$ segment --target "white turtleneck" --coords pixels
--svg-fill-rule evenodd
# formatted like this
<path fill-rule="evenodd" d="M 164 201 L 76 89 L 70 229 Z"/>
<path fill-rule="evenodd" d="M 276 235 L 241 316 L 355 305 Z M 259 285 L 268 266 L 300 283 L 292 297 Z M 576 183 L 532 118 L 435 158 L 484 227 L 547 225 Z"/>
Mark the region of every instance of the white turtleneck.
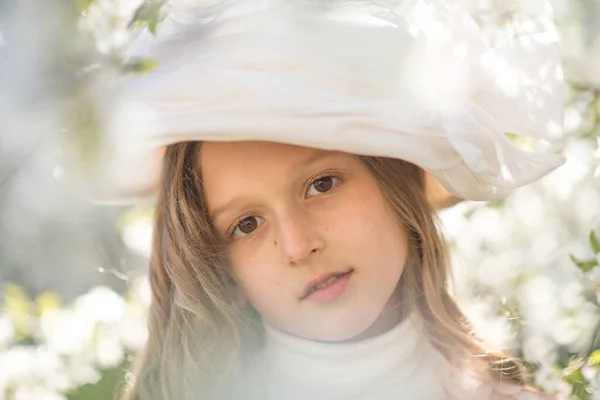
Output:
<path fill-rule="evenodd" d="M 444 390 L 439 381 L 433 380 L 431 375 L 436 366 L 431 364 L 435 358 L 430 353 L 431 349 L 412 321 L 408 318 L 392 329 L 378 336 L 357 342 L 347 343 L 333 343 L 310 341 L 290 335 L 265 323 L 266 343 L 261 357 L 265 367 L 263 374 L 267 396 L 276 394 L 275 399 L 297 400 L 304 399 L 352 399 L 377 400 L 398 399 L 398 393 L 409 399 L 443 399 Z"/>
<path fill-rule="evenodd" d="M 264 346 L 244 367 L 242 382 L 236 382 L 234 399 L 239 400 L 423 400 L 455 399 L 460 400 L 487 400 L 493 393 L 500 394 L 497 389 L 469 378 L 468 374 L 451 367 L 442 354 L 435 349 L 424 334 L 421 321 L 413 314 L 392 329 L 378 336 L 357 342 L 345 343 L 319 342 L 296 337 L 265 323 L 266 338 Z M 514 395 L 521 389 L 509 384 L 502 393 Z M 494 398 L 519 398 L 510 396 Z"/>

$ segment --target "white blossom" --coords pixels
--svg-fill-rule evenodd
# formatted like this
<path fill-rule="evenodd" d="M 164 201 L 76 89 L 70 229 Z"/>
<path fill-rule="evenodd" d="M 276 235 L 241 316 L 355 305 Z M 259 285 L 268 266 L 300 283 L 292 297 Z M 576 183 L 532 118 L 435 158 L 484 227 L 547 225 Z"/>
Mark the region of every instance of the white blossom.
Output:
<path fill-rule="evenodd" d="M 86 14 L 81 18 L 79 28 L 92 34 L 96 42 L 98 50 L 103 53 L 107 53 L 123 49 L 133 38 L 134 32 L 129 26 L 134 16 L 136 11 L 142 4 L 144 0 L 95 0 L 90 6 Z"/>

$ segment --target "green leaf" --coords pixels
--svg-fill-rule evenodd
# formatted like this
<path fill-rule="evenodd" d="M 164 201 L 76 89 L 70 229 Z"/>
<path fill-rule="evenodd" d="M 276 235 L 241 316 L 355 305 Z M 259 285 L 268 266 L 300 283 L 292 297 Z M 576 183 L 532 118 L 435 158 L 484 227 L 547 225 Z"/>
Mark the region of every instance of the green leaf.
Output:
<path fill-rule="evenodd" d="M 600 350 L 595 350 L 589 357 L 590 365 L 593 366 L 600 365 Z"/>
<path fill-rule="evenodd" d="M 160 15 L 160 11 L 164 1 L 154 0 L 147 0 L 139 7 L 134 16 L 132 23 L 145 23 L 150 31 L 155 35 L 156 33 L 156 29 L 159 19 Z"/>
<path fill-rule="evenodd" d="M 575 368 L 577 369 L 573 369 L 563 376 L 563 380 L 570 384 L 575 384 L 583 382 L 585 378 L 584 377 L 582 373 L 580 368 Z"/>
<path fill-rule="evenodd" d="M 563 380 L 568 383 L 571 387 L 571 394 L 573 399 L 582 400 L 587 400 L 591 399 L 590 391 L 589 386 L 589 381 L 586 379 L 581 370 L 581 367 L 570 370 L 566 375 L 563 376 Z"/>
<path fill-rule="evenodd" d="M 485 206 L 489 208 L 498 209 L 499 209 L 505 206 L 507 200 L 505 199 L 494 199 L 487 202 L 486 202 Z"/>
<path fill-rule="evenodd" d="M 578 383 L 578 384 L 573 385 L 571 394 L 572 396 L 571 398 L 575 400 L 592 400 L 591 393 L 592 393 L 588 383 Z"/>
<path fill-rule="evenodd" d="M 31 302 L 24 289 L 17 285 L 13 284 L 8 284 L 4 289 L 4 309 L 15 330 L 18 342 L 29 338 L 31 334 L 31 329 L 32 311 Z"/>
<path fill-rule="evenodd" d="M 64 137 L 64 146 L 75 153 L 81 162 L 81 166 L 85 168 L 88 172 L 95 168 L 98 155 L 98 151 L 101 147 L 103 138 L 99 129 L 100 122 L 97 108 L 93 101 L 83 93 L 75 93 L 73 99 L 73 108 L 70 113 L 68 122 L 69 124 Z"/>
<path fill-rule="evenodd" d="M 155 68 L 158 64 L 158 61 L 154 59 L 140 59 L 125 65 L 124 68 L 125 72 L 132 73 L 140 74 L 148 72 Z"/>
<path fill-rule="evenodd" d="M 583 261 L 578 259 L 574 256 L 570 255 L 571 260 L 581 271 L 585 273 L 590 271 L 599 264 L 597 262 L 595 259 L 593 259 Z"/>
<path fill-rule="evenodd" d="M 37 297 L 36 301 L 37 311 L 37 315 L 41 316 L 45 313 L 52 311 L 59 310 L 61 306 L 60 298 L 59 298 L 58 294 L 51 292 L 44 292 Z"/>
<path fill-rule="evenodd" d="M 109 368 L 100 369 L 101 379 L 94 383 L 88 383 L 77 387 L 71 392 L 67 394 L 67 400 L 102 400 L 118 398 L 122 387 L 126 384 L 126 371 L 130 368 L 130 364 L 126 360 L 119 365 Z"/>
<path fill-rule="evenodd" d="M 141 21 L 146 21 L 155 17 L 160 8 L 162 4 L 155 0 L 147 0 L 140 6 L 136 13 L 136 20 Z"/>
<path fill-rule="evenodd" d="M 147 25 L 150 31 L 153 35 L 156 35 L 156 29 L 158 22 L 158 18 L 154 18 L 149 20 L 148 19 Z"/>
<path fill-rule="evenodd" d="M 600 242 L 596 236 L 594 231 L 592 231 L 591 230 L 589 239 L 593 250 L 595 254 L 596 254 L 600 253 Z"/>
<path fill-rule="evenodd" d="M 76 6 L 80 12 L 82 14 L 86 14 L 90 6 L 94 1 L 95 0 L 73 0 Z"/>
<path fill-rule="evenodd" d="M 516 134 L 511 132 L 505 132 L 504 134 L 507 139 L 519 147 L 526 147 L 524 148 L 530 147 L 531 143 L 531 139 L 523 135 Z"/>

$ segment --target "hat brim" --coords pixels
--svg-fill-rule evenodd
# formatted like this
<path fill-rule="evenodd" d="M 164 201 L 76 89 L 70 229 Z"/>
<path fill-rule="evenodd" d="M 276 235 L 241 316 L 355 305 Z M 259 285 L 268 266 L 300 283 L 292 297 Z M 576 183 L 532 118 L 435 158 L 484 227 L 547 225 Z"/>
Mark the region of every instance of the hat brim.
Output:
<path fill-rule="evenodd" d="M 162 146 L 150 151 L 143 152 L 143 161 L 139 163 L 135 162 L 130 158 L 128 163 L 129 167 L 127 170 L 137 175 L 141 172 L 138 168 L 141 165 L 145 165 L 146 178 L 151 178 L 146 180 L 126 180 L 121 185 L 101 184 L 96 188 L 97 190 L 92 189 L 94 202 L 100 204 L 130 204 L 141 203 L 150 204 L 154 203 L 158 194 L 159 190 L 161 170 L 163 166 L 163 158 L 166 150 L 166 146 Z M 434 210 L 440 210 L 448 208 L 464 200 L 451 193 L 430 173 L 422 169 L 424 176 L 424 180 L 425 196 Z M 114 177 L 107 180 L 114 183 Z M 105 179 L 100 179 L 100 181 L 105 181 Z M 99 181 L 91 180 L 96 183 Z"/>
<path fill-rule="evenodd" d="M 426 172 L 425 175 L 425 184 L 426 196 L 429 202 L 435 210 L 440 210 L 445 209 L 453 206 L 465 200 L 453 195 L 445 189 L 443 185 L 433 176 Z"/>

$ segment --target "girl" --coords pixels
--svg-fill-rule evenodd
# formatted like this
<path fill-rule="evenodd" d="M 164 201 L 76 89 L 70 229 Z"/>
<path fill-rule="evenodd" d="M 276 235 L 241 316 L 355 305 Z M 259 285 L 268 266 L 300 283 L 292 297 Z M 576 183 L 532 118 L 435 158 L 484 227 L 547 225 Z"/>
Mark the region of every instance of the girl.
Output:
<path fill-rule="evenodd" d="M 527 377 L 518 359 L 486 351 L 448 290 L 449 268 L 447 249 L 436 225 L 436 211 L 461 199 L 483 200 L 504 197 L 513 189 L 544 176 L 564 162 L 561 156 L 520 150 L 505 137 L 506 132 L 543 137 L 558 136 L 562 124 L 560 72 L 555 36 L 543 18 L 525 26 L 533 31 L 508 31 L 485 40 L 464 6 L 447 6 L 442 2 L 346 1 L 228 1 L 195 16 L 169 15 L 155 40 L 142 36 L 129 54 L 157 58 L 159 67 L 144 75 L 124 78 L 109 111 L 107 130 L 112 136 L 104 176 L 113 187 L 98 196 L 156 196 L 156 220 L 150 276 L 153 297 L 149 317 L 149 340 L 134 369 L 134 378 L 123 400 L 251 399 L 297 400 L 304 399 L 426 399 L 530 399 L 553 398 L 529 388 Z"/>

